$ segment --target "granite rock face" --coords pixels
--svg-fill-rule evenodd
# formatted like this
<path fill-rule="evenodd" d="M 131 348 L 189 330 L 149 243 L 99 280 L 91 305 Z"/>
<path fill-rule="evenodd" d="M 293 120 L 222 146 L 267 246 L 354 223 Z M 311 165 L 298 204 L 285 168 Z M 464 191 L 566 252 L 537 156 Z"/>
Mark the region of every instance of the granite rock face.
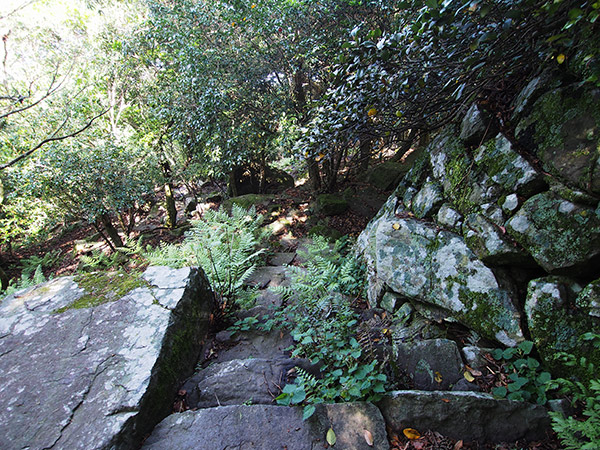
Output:
<path fill-rule="evenodd" d="M 205 409 L 172 415 L 160 423 L 144 444 L 144 450 L 238 449 L 254 449 L 269 450 L 283 448 L 298 450 L 311 450 L 328 447 L 326 439 L 328 430 L 332 429 L 335 434 L 336 442 L 333 448 L 351 450 L 389 449 L 384 421 L 379 410 L 373 404 L 367 403 L 319 405 L 315 414 L 307 422 L 302 419 L 302 408 L 261 405 L 236 405 Z M 373 440 L 372 446 L 368 444 L 365 438 L 365 431 L 369 433 Z"/>
<path fill-rule="evenodd" d="M 143 436 L 170 411 L 174 395 L 181 378 L 193 369 L 214 305 L 214 299 L 203 273 L 195 269 L 175 270 L 163 267 L 150 267 L 143 275 L 142 285 L 114 300 L 95 307 L 75 309 L 68 306 L 87 295 L 72 277 L 59 278 L 7 297 L 0 305 L 0 447 L 4 449 L 38 448 L 53 449 L 120 449 L 137 448 Z"/>

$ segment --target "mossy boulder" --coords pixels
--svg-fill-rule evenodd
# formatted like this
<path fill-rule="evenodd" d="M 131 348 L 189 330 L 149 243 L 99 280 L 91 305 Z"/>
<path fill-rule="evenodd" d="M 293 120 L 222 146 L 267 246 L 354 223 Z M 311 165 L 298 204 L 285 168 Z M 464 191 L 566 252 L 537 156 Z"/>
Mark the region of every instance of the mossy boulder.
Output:
<path fill-rule="evenodd" d="M 591 316 L 600 318 L 600 279 L 597 279 L 588 284 L 581 292 L 578 296 L 576 300 L 576 306 Z"/>
<path fill-rule="evenodd" d="M 551 192 L 544 192 L 528 199 L 521 208 L 507 223 L 506 228 L 507 232 L 529 252 L 538 264 L 550 273 L 579 275 L 583 272 L 593 270 L 600 254 L 600 219 L 593 209 L 568 201 Z"/>
<path fill-rule="evenodd" d="M 477 256 L 480 260 L 489 265 L 495 266 L 502 265 L 522 265 L 531 266 L 535 264 L 531 256 L 527 253 L 509 236 L 505 234 L 501 228 L 487 219 L 481 214 L 470 214 L 465 219 L 463 226 L 463 234 L 466 244 Z"/>
<path fill-rule="evenodd" d="M 547 92 L 536 101 L 530 114 L 517 125 L 516 136 L 524 147 L 534 149 L 538 157 L 547 171 L 572 185 L 589 192 L 600 193 L 600 178 L 597 171 L 599 163 L 600 151 L 600 90 L 576 86 L 569 86 Z"/>
<path fill-rule="evenodd" d="M 266 207 L 270 205 L 275 198 L 275 195 L 265 194 L 248 194 L 230 198 L 223 202 L 223 207 L 228 210 L 230 210 L 233 204 L 234 204 L 243 208 L 248 209 L 253 206 L 261 206 Z"/>
<path fill-rule="evenodd" d="M 342 233 L 334 229 L 323 223 L 319 223 L 311 228 L 308 233 L 310 237 L 316 235 L 322 236 L 332 241 L 336 241 L 342 237 Z"/>
<path fill-rule="evenodd" d="M 582 288 L 575 280 L 565 277 L 552 276 L 532 280 L 528 286 L 527 297 L 525 309 L 528 327 L 534 342 L 542 358 L 555 375 L 569 377 L 574 373 L 581 377 L 587 378 L 586 372 L 578 367 L 567 367 L 556 357 L 558 352 L 564 352 L 575 356 L 577 360 L 584 356 L 597 367 L 600 363 L 600 350 L 582 342 L 579 338 L 586 332 L 600 333 L 600 318 L 591 316 L 584 308 L 578 308 L 576 298 L 582 293 Z"/>
<path fill-rule="evenodd" d="M 437 182 L 427 181 L 417 193 L 412 197 L 411 206 L 412 211 L 417 218 L 424 218 L 433 216 L 439 209 L 444 202 L 444 199 L 442 189 Z"/>
<path fill-rule="evenodd" d="M 343 214 L 348 210 L 349 206 L 347 200 L 342 196 L 334 194 L 322 194 L 317 196 L 316 201 L 316 211 L 321 214 L 325 216 L 329 216 Z"/>
<path fill-rule="evenodd" d="M 398 184 L 400 180 L 406 173 L 410 167 L 397 162 L 388 161 L 384 163 L 376 165 L 368 171 L 366 178 L 367 182 L 380 190 L 387 191 L 395 188 Z"/>
<path fill-rule="evenodd" d="M 402 210 L 396 210 L 383 215 L 371 224 L 359 238 L 359 248 L 367 263 L 370 280 L 375 280 L 374 285 L 370 286 L 369 295 L 374 296 L 386 289 L 392 291 L 409 300 L 432 305 L 444 311 L 449 317 L 470 327 L 482 335 L 499 341 L 507 345 L 515 345 L 524 338 L 519 324 L 520 315 L 513 301 L 515 297 L 513 288 L 482 263 L 467 246 L 461 236 L 447 231 L 441 231 L 433 225 L 414 219 L 397 217 L 396 213 L 402 217 Z M 378 298 L 370 298 L 373 303 Z"/>

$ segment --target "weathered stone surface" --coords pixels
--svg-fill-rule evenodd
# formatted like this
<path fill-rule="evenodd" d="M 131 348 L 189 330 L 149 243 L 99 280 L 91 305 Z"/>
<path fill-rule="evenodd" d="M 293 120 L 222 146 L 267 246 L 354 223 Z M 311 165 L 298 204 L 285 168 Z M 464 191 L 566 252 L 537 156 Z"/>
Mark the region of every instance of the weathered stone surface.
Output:
<path fill-rule="evenodd" d="M 227 405 L 237 405 L 246 403 L 259 404 L 273 404 L 277 392 L 286 384 L 288 371 L 295 367 L 301 367 L 310 371 L 315 371 L 307 360 L 280 357 L 275 359 L 256 358 L 248 359 L 239 359 L 213 364 L 197 373 L 185 383 L 184 388 L 188 393 L 188 403 L 193 408 L 206 408 Z"/>
<path fill-rule="evenodd" d="M 420 431 L 433 430 L 450 437 L 467 441 L 473 440 L 491 442 L 509 442 L 524 438 L 531 440 L 543 438 L 549 429 L 550 420 L 544 407 L 534 404 L 495 399 L 489 394 L 470 392 L 459 392 L 397 391 L 391 393 L 378 403 L 387 424 L 391 429 L 399 433 L 406 427 L 416 428 Z"/>
<path fill-rule="evenodd" d="M 219 363 L 236 359 L 285 357 L 286 353 L 285 350 L 293 345 L 293 340 L 289 333 L 278 330 L 274 330 L 268 333 L 259 331 L 252 330 L 242 332 L 222 331 L 215 338 L 223 349 L 219 350 L 217 357 L 215 362 Z"/>
<path fill-rule="evenodd" d="M 576 298 L 583 288 L 574 280 L 564 277 L 546 277 L 533 280 L 529 283 L 525 308 L 528 325 L 532 338 L 542 358 L 555 374 L 560 373 L 564 376 L 569 376 L 578 371 L 578 367 L 573 368 L 564 366 L 561 361 L 555 358 L 557 352 L 566 352 L 575 356 L 578 360 L 583 356 L 596 365 L 600 363 L 600 350 L 582 342 L 578 339 L 586 332 L 600 333 L 600 318 L 590 316 L 588 311 L 575 308 Z M 585 371 L 580 371 L 579 375 L 587 378 Z"/>
<path fill-rule="evenodd" d="M 385 191 L 390 190 L 395 188 L 399 182 L 401 177 L 407 172 L 409 167 L 400 163 L 388 161 L 377 165 L 370 169 L 367 175 L 367 182 L 379 189 Z"/>
<path fill-rule="evenodd" d="M 437 212 L 444 201 L 441 188 L 437 183 L 429 181 L 425 183 L 421 189 L 415 195 L 412 199 L 412 210 L 417 218 L 421 218 L 430 217 Z"/>
<path fill-rule="evenodd" d="M 535 170 L 524 158 L 514 151 L 510 142 L 504 135 L 500 134 L 495 138 L 489 141 L 484 145 L 478 148 L 475 157 L 475 162 L 480 165 L 490 178 L 509 192 L 515 192 L 520 194 L 529 195 L 540 192 L 545 186 L 542 175 Z"/>
<path fill-rule="evenodd" d="M 252 274 L 244 283 L 245 285 L 260 288 L 258 289 L 263 289 L 267 287 L 274 287 L 289 284 L 289 281 L 286 277 L 286 271 L 285 267 L 279 266 L 264 266 L 256 269 Z"/>
<path fill-rule="evenodd" d="M 600 179 L 595 171 L 600 155 L 599 145 L 600 141 L 600 113 L 597 106 L 600 101 L 600 90 L 576 86 L 569 86 L 553 90 L 542 95 L 535 103 L 530 114 L 518 124 L 516 135 L 523 145 L 537 149 L 537 155 L 543 163 L 545 169 L 569 183 L 587 191 L 596 193 L 600 193 Z"/>
<path fill-rule="evenodd" d="M 576 204 L 561 198 L 551 192 L 544 192 L 527 200 L 516 214 L 507 222 L 506 229 L 532 256 L 538 264 L 551 273 L 571 273 L 579 275 L 585 270 L 594 270 L 591 260 L 600 255 L 600 220 L 592 209 Z"/>
<path fill-rule="evenodd" d="M 296 256 L 296 252 L 276 252 L 269 257 L 269 264 L 273 266 L 281 266 L 288 265 L 292 263 Z"/>
<path fill-rule="evenodd" d="M 576 305 L 584 311 L 586 311 L 589 315 L 600 318 L 600 279 L 597 279 L 588 284 L 582 291 L 578 296 L 576 300 Z"/>
<path fill-rule="evenodd" d="M 462 225 L 462 215 L 448 204 L 443 204 L 440 208 L 437 215 L 437 222 L 444 227 L 448 228 L 452 231 L 458 231 Z"/>
<path fill-rule="evenodd" d="M 414 383 L 414 387 L 419 390 L 445 390 L 462 378 L 463 370 L 462 360 L 456 342 L 446 339 L 433 339 L 396 345 L 396 366 L 411 377 Z"/>
<path fill-rule="evenodd" d="M 354 450 L 389 449 L 384 422 L 378 409 L 369 403 L 319 405 L 315 414 L 307 421 L 302 420 L 302 408 L 293 407 L 257 405 L 227 406 L 171 415 L 158 426 L 144 444 L 143 449 L 149 450 L 236 449 L 254 449 L 269 450 L 286 448 L 290 450 L 312 450 L 327 447 L 326 434 L 330 428 L 334 430 L 337 441 L 334 448 L 339 449 Z M 366 430 L 373 436 L 373 446 L 368 445 L 363 435 Z"/>
<path fill-rule="evenodd" d="M 461 124 L 460 138 L 466 145 L 471 146 L 480 145 L 486 138 L 494 136 L 497 132 L 498 127 L 496 121 L 492 119 L 489 115 L 483 113 L 476 103 L 469 108 Z"/>
<path fill-rule="evenodd" d="M 72 449 L 137 448 L 143 436 L 170 411 L 172 400 L 182 376 L 190 373 L 197 359 L 201 340 L 207 328 L 209 316 L 214 306 L 212 294 L 202 273 L 194 269 L 175 270 L 151 268 L 146 274 L 151 285 L 135 289 L 118 300 L 92 308 L 70 309 L 58 314 L 52 312 L 81 297 L 84 293 L 71 278 L 57 279 L 7 298 L 0 305 L 0 334 L 2 353 L 0 357 L 0 447 L 5 449 L 20 448 Z"/>
<path fill-rule="evenodd" d="M 496 225 L 490 222 L 480 214 L 470 214 L 465 219 L 463 226 L 463 230 L 465 241 L 468 246 L 480 260 L 489 265 L 505 265 L 509 264 L 526 265 L 530 266 L 535 264 L 531 256 L 522 250 L 510 236 L 506 235 L 504 231 Z"/>
<path fill-rule="evenodd" d="M 459 235 L 444 231 L 414 219 L 401 219 L 389 213 L 380 217 L 366 231 L 371 237 L 364 236 L 358 240 L 367 243 L 363 253 L 372 275 L 395 292 L 408 299 L 432 304 L 447 311 L 450 316 L 472 328 L 481 334 L 498 340 L 507 345 L 515 345 L 524 338 L 519 325 L 519 313 L 512 300 L 514 294 L 500 283 L 493 271 L 478 260 Z"/>

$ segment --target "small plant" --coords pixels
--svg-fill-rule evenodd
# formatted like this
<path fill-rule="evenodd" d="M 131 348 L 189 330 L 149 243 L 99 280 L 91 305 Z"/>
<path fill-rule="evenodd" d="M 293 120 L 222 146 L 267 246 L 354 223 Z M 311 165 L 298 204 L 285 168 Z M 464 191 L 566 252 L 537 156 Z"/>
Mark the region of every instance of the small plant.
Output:
<path fill-rule="evenodd" d="M 573 355 L 562 352 L 555 357 L 563 361 L 565 365 L 572 367 L 579 367 L 589 374 L 589 382 L 584 383 L 577 380 L 558 378 L 551 383 L 551 388 L 558 388 L 560 392 L 570 397 L 573 406 L 579 409 L 581 417 L 566 416 L 559 412 L 549 412 L 552 419 L 552 427 L 567 450 L 586 449 L 600 449 L 600 381 L 597 377 L 596 368 L 594 364 L 583 357 L 578 360 Z M 594 347 L 600 348 L 600 334 L 586 333 L 580 339 L 584 341 L 591 342 Z"/>
<path fill-rule="evenodd" d="M 305 268 L 289 267 L 292 280 L 291 286 L 274 288 L 290 303 L 283 314 L 263 326 L 270 327 L 279 320 L 282 325 L 288 325 L 296 344 L 291 356 L 305 357 L 321 367 L 321 379 L 300 369 L 294 384 L 287 384 L 276 401 L 283 405 L 304 405 L 304 417 L 308 418 L 314 413 L 316 404 L 340 401 L 344 402 L 360 400 L 377 401 L 385 390 L 386 377 L 380 370 L 383 363 L 362 349 L 355 336 L 358 323 L 358 315 L 351 307 L 352 299 L 359 296 L 364 285 L 364 271 L 354 257 L 340 254 L 338 245 L 332 249 L 325 239 L 317 236 L 302 256 L 306 259 Z"/>
<path fill-rule="evenodd" d="M 201 266 L 209 278 L 212 288 L 224 304 L 238 299 L 247 306 L 252 302 L 253 292 L 244 292 L 243 284 L 252 274 L 260 262 L 260 257 L 266 250 L 258 248 L 267 235 L 261 227 L 263 219 L 261 215 L 257 214 L 254 208 L 246 209 L 234 204 L 230 215 L 223 209 L 206 211 L 202 220 L 194 221 L 192 229 L 187 233 L 184 242 L 178 245 L 163 245 L 157 249 L 146 254 L 146 258 L 154 265 L 166 265 L 176 268 L 195 265 Z"/>
<path fill-rule="evenodd" d="M 45 282 L 47 280 L 42 271 L 42 266 L 38 264 L 33 275 L 24 271 L 22 272 L 21 279 L 15 284 L 12 279 L 6 290 L 2 294 L 1 299 L 16 292 L 36 285 Z"/>
<path fill-rule="evenodd" d="M 546 395 L 551 377 L 550 373 L 541 370 L 539 361 L 530 356 L 533 346 L 533 342 L 529 341 L 523 341 L 516 348 L 496 349 L 492 352 L 492 356 L 498 361 L 504 361 L 505 373 L 501 374 L 501 378 L 504 385 L 493 388 L 492 393 L 497 397 L 520 401 L 533 401 L 543 405 L 548 401 Z"/>

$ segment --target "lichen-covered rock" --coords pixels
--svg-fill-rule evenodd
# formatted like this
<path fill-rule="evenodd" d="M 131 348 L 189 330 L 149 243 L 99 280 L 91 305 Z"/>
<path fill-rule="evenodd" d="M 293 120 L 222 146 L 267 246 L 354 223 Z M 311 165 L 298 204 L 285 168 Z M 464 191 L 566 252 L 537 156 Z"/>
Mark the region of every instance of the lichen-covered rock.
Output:
<path fill-rule="evenodd" d="M 476 152 L 475 157 L 475 161 L 486 173 L 494 182 L 500 185 L 508 192 L 529 195 L 539 192 L 546 186 L 541 174 L 536 171 L 524 158 L 514 151 L 510 142 L 504 135 L 500 134 L 495 139 L 489 140 L 486 144 L 479 147 Z"/>
<path fill-rule="evenodd" d="M 419 302 L 431 304 L 446 311 L 448 315 L 486 336 L 496 339 L 507 345 L 515 345 L 524 338 L 519 325 L 519 314 L 512 300 L 514 294 L 500 283 L 493 271 L 484 265 L 467 246 L 461 236 L 450 232 L 442 231 L 431 225 L 410 218 L 400 219 L 391 212 L 382 216 L 371 224 L 359 240 L 372 277 L 403 297 Z"/>
<path fill-rule="evenodd" d="M 506 234 L 504 230 L 488 221 L 480 214 L 471 214 L 467 216 L 463 225 L 463 230 L 465 241 L 468 246 L 477 256 L 481 260 L 486 264 L 495 266 L 500 265 L 526 265 L 530 266 L 535 264 L 533 260 L 511 237 Z"/>
<path fill-rule="evenodd" d="M 399 163 L 389 161 L 378 165 L 377 165 L 370 169 L 367 175 L 367 181 L 374 186 L 381 190 L 385 191 L 393 189 L 397 186 L 401 178 L 409 169 L 406 165 Z"/>
<path fill-rule="evenodd" d="M 83 307 L 86 293 L 72 278 L 59 278 L 6 298 L 0 305 L 0 448 L 93 449 L 127 449 L 138 448 L 144 435 L 170 412 L 174 395 L 180 382 L 193 370 L 201 347 L 200 342 L 208 328 L 209 316 L 213 311 L 214 299 L 204 275 L 196 269 L 149 268 L 145 274 L 145 285 L 95 307 Z"/>
<path fill-rule="evenodd" d="M 396 359 L 395 366 L 403 373 L 407 373 L 412 379 L 417 390 L 445 390 L 462 378 L 463 370 L 462 360 L 456 342 L 446 339 L 432 339 L 421 341 L 397 344 L 395 350 Z"/>
<path fill-rule="evenodd" d="M 551 192 L 544 192 L 528 199 L 517 213 L 507 222 L 506 229 L 532 256 L 540 266 L 550 273 L 571 273 L 579 275 L 586 270 L 594 270 L 594 264 L 590 264 L 600 253 L 600 220 L 592 209 L 576 204 L 562 198 Z"/>
<path fill-rule="evenodd" d="M 437 223 L 442 226 L 448 228 L 452 231 L 458 232 L 462 224 L 462 220 L 463 218 L 461 214 L 450 206 L 449 204 L 445 203 L 440 208 L 437 215 Z"/>
<path fill-rule="evenodd" d="M 311 450 L 327 447 L 326 435 L 331 428 L 336 438 L 335 449 L 356 450 L 389 449 L 384 421 L 379 410 L 371 403 L 346 403 L 340 404 L 317 405 L 316 413 L 308 420 L 302 420 L 302 407 L 294 407 L 259 405 L 237 405 L 191 411 L 171 415 L 158 425 L 150 437 L 145 442 L 143 450 L 168 450 L 221 449 L 245 449 L 267 450 L 285 448 L 292 450 Z M 365 438 L 365 431 L 373 441 L 370 445 Z"/>
<path fill-rule="evenodd" d="M 600 318 L 600 279 L 597 279 L 588 284 L 582 291 L 578 296 L 576 300 L 576 305 L 584 311 L 587 311 L 589 315 Z"/>
<path fill-rule="evenodd" d="M 410 427 L 419 430 L 434 430 L 449 437 L 469 441 L 476 440 L 482 442 L 500 442 L 515 441 L 523 438 L 532 440 L 544 438 L 549 429 L 550 420 L 544 407 L 525 402 L 517 402 L 504 399 L 500 400 L 495 399 L 489 394 L 471 392 L 409 391 L 396 391 L 388 394 L 378 405 L 390 429 L 399 434 L 405 428 Z"/>
<path fill-rule="evenodd" d="M 600 319 L 590 316 L 585 310 L 579 310 L 575 307 L 577 295 L 582 291 L 582 287 L 572 279 L 554 276 L 532 280 L 529 284 L 525 308 L 528 325 L 532 338 L 541 356 L 554 373 L 566 376 L 576 373 L 584 377 L 590 376 L 576 367 L 566 367 L 556 358 L 557 352 L 564 352 L 574 355 L 578 361 L 582 355 L 597 365 L 600 361 L 600 350 L 581 342 L 580 337 L 587 332 L 600 333 Z"/>
<path fill-rule="evenodd" d="M 490 116 L 482 111 L 476 103 L 470 107 L 461 123 L 460 138 L 465 144 L 465 145 L 472 146 L 480 145 L 486 138 L 494 136 L 497 132 L 498 126 L 496 121 Z"/>
<path fill-rule="evenodd" d="M 414 196 L 412 199 L 411 208 L 417 218 L 421 218 L 430 217 L 435 214 L 444 201 L 442 190 L 438 184 L 429 180 L 423 186 Z"/>
<path fill-rule="evenodd" d="M 598 105 L 600 101 L 600 90 L 576 86 L 570 86 L 550 91 L 543 95 L 535 102 L 532 112 L 518 124 L 516 135 L 522 144 L 530 148 L 536 148 L 536 153 L 547 171 L 580 188 L 595 193 L 600 193 L 600 180 L 596 169 L 600 155 L 600 109 Z"/>

